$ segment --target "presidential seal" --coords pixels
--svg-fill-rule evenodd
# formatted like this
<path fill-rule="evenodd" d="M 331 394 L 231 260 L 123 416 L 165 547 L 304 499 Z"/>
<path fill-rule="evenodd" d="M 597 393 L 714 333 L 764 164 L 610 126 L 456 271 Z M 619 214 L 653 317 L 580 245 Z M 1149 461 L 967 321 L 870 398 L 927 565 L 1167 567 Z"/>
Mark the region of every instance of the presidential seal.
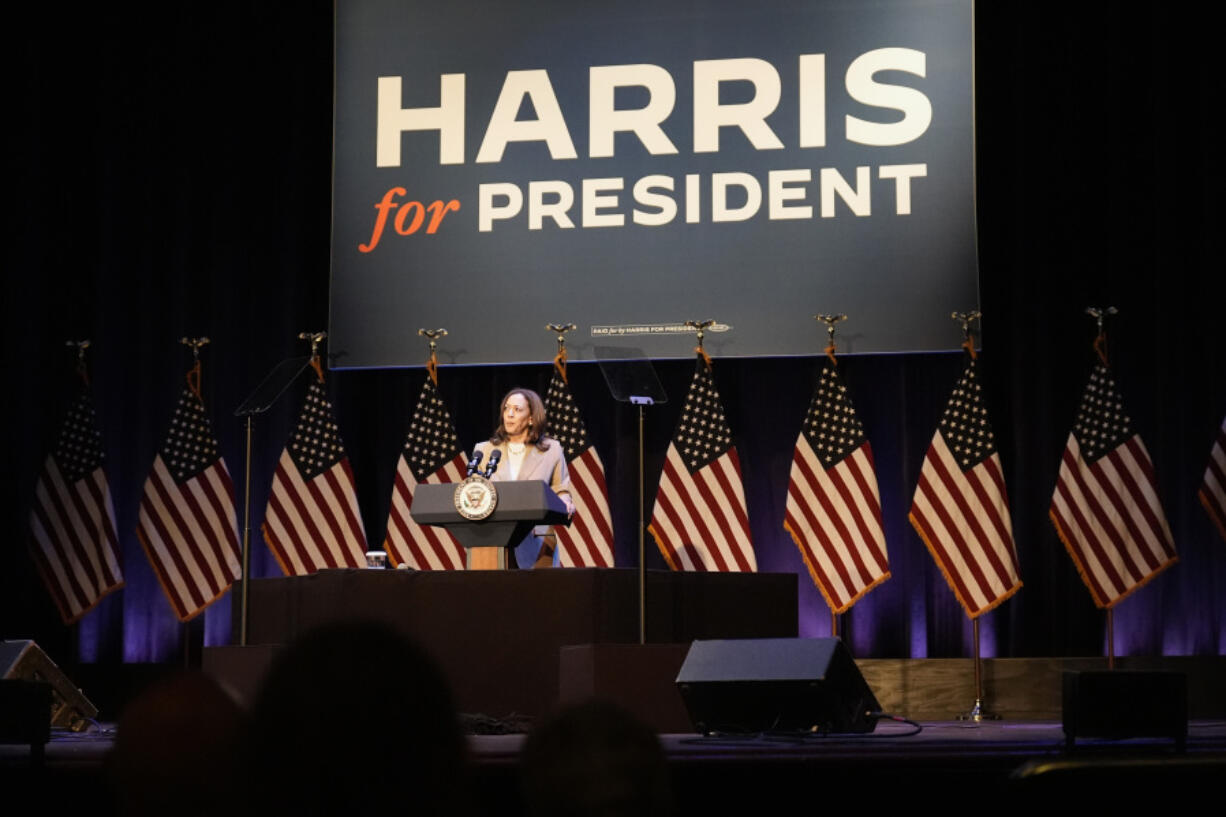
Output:
<path fill-rule="evenodd" d="M 469 520 L 481 520 L 490 516 L 494 511 L 497 505 L 498 497 L 496 488 L 490 480 L 480 475 L 474 475 L 468 477 L 456 486 L 454 497 L 454 504 L 460 515 Z"/>

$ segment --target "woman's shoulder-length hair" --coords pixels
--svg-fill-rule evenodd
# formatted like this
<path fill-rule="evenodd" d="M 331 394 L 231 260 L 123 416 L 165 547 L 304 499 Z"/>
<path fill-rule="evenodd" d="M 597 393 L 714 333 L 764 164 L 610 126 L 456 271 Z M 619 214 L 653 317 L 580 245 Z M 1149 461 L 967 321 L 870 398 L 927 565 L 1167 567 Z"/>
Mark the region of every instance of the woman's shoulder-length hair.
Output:
<path fill-rule="evenodd" d="M 530 389 L 519 387 L 515 387 L 508 391 L 499 403 L 498 418 L 498 424 L 490 438 L 490 442 L 494 444 L 500 444 L 508 440 L 508 435 L 503 424 L 503 412 L 509 399 L 516 394 L 522 395 L 528 401 L 530 424 L 526 441 L 542 451 L 549 449 L 549 440 L 545 435 L 547 428 L 547 419 L 544 403 L 538 393 Z"/>

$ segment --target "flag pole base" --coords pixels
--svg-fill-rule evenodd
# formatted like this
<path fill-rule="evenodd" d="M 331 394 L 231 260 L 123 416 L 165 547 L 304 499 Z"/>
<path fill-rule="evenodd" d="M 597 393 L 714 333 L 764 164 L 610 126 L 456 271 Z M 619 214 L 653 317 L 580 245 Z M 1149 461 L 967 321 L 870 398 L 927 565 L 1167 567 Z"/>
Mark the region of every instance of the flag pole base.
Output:
<path fill-rule="evenodd" d="M 985 721 L 994 721 L 1002 719 L 1000 715 L 995 713 L 984 711 L 981 699 L 976 698 L 973 707 L 967 712 L 961 713 L 956 716 L 956 720 L 961 721 L 980 722 Z"/>

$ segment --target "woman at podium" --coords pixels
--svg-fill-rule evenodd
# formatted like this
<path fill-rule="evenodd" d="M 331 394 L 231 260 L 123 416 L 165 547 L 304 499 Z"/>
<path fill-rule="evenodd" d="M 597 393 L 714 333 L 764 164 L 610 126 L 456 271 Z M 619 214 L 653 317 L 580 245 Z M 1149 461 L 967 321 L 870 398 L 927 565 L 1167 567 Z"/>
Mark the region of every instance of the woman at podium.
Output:
<path fill-rule="evenodd" d="M 547 420 L 544 404 L 537 392 L 516 386 L 501 399 L 500 422 L 488 441 L 477 445 L 485 462 L 489 464 L 491 452 L 500 451 L 500 462 L 491 479 L 495 481 L 544 480 L 565 505 L 568 516 L 573 516 L 575 510 L 571 494 L 571 486 L 564 452 L 559 442 L 544 435 Z M 514 550 L 518 567 L 549 567 L 556 563 L 556 539 L 549 526 L 539 526 Z"/>

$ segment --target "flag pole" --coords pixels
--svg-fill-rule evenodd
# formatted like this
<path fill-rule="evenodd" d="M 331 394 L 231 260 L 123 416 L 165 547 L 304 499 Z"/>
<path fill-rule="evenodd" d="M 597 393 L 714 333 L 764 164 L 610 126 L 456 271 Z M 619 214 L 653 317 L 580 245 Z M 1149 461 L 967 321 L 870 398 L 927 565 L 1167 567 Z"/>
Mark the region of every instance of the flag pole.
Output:
<path fill-rule="evenodd" d="M 638 403 L 638 503 L 639 513 L 638 536 L 638 569 L 639 591 L 639 645 L 646 645 L 645 571 L 645 534 L 646 530 L 644 486 L 644 448 L 645 420 L 644 403 Z"/>
<path fill-rule="evenodd" d="M 986 720 L 1001 720 L 1001 715 L 984 710 L 983 702 L 984 698 L 983 685 L 982 659 L 981 655 L 979 617 L 972 618 L 974 660 L 973 658 L 975 696 L 974 703 L 970 711 L 957 715 L 957 720 L 979 722 Z"/>
<path fill-rule="evenodd" d="M 199 352 L 202 347 L 210 343 L 210 339 L 206 337 L 191 338 L 182 337 L 179 342 L 192 350 L 193 364 L 186 376 L 186 381 L 189 388 L 198 400 L 203 401 L 201 386 L 202 364 L 199 357 Z M 193 632 L 190 622 L 184 621 L 181 625 L 181 635 L 183 646 L 183 666 L 187 669 L 192 668 L 192 643 Z"/>
<path fill-rule="evenodd" d="M 975 701 L 967 719 L 977 722 L 981 721 L 985 716 L 982 709 L 983 692 L 982 683 L 982 666 L 979 619 L 977 616 L 972 622 L 973 629 L 974 671 Z"/>
<path fill-rule="evenodd" d="M 1107 350 L 1107 338 L 1105 328 L 1105 317 L 1117 314 L 1118 310 L 1114 306 L 1103 308 L 1088 306 L 1084 312 L 1095 319 L 1097 326 L 1097 335 L 1092 345 L 1103 366 L 1109 366 Z M 1108 670 L 1114 670 L 1114 644 L 1113 607 L 1106 607 L 1106 617 Z"/>
<path fill-rule="evenodd" d="M 567 365 L 568 356 L 565 345 L 565 333 L 577 329 L 576 325 L 572 323 L 550 323 L 545 326 L 545 330 L 556 334 L 558 349 L 553 362 L 555 373 L 561 377 L 563 383 L 569 390 L 569 383 Z M 561 565 L 563 554 L 560 550 L 563 545 L 563 541 L 552 527 L 550 533 L 545 539 L 554 565 Z M 548 410 L 549 397 L 547 393 L 546 405 Z M 564 456 L 569 460 L 570 455 L 567 451 Z M 549 424 L 553 426 L 556 420 L 550 420 Z M 577 495 L 572 490 L 572 499 Z M 562 444 L 564 452 L 568 446 Z M 556 430 L 550 432 L 557 436 Z M 552 545 L 548 544 L 552 539 Z"/>
<path fill-rule="evenodd" d="M 957 720 L 969 720 L 977 723 L 986 720 L 997 720 L 1001 716 L 985 712 L 983 708 L 983 694 L 982 663 L 980 637 L 979 616 L 974 616 L 972 620 L 973 648 L 973 674 L 975 694 L 974 703 L 969 712 L 959 715 Z M 976 309 L 968 312 L 953 312 L 950 317 L 961 323 L 964 337 L 963 347 L 973 359 L 976 355 L 973 340 L 971 324 L 982 316 Z"/>
<path fill-rule="evenodd" d="M 819 314 L 813 316 L 818 320 L 826 324 L 828 336 L 828 344 L 824 351 L 833 366 L 837 367 L 838 363 L 836 356 L 835 327 L 838 323 L 848 319 L 846 314 Z M 830 612 L 831 622 L 831 637 L 839 638 L 839 617 L 832 607 Z"/>
<path fill-rule="evenodd" d="M 88 370 L 85 358 L 86 349 L 90 348 L 91 342 L 90 338 L 77 341 L 68 340 L 65 345 L 76 349 L 77 355 L 76 373 L 84 385 L 88 389 L 90 385 Z M 80 621 L 78 617 L 69 628 L 69 648 L 74 667 L 80 664 Z"/>
<path fill-rule="evenodd" d="M 704 330 L 715 323 L 714 319 L 698 320 L 685 320 L 684 325 L 696 330 L 696 343 L 695 351 L 705 362 L 709 369 L 712 362 L 704 349 Z M 642 424 L 643 420 L 642 407 L 640 406 L 640 508 L 643 508 L 643 476 L 642 472 L 643 462 L 643 435 Z M 645 564 L 643 539 L 644 531 L 643 519 L 640 519 L 640 570 L 642 571 Z M 645 632 L 641 637 L 643 643 L 645 643 Z"/>
<path fill-rule="evenodd" d="M 1113 621 L 1113 608 L 1109 607 L 1106 611 L 1107 643 L 1108 649 L 1108 670 L 1114 670 L 1114 644 Z"/>
<path fill-rule="evenodd" d="M 974 674 L 975 692 L 975 704 L 972 711 L 977 720 L 982 717 L 981 703 L 983 698 L 982 677 L 982 664 L 979 619 L 977 616 L 973 621 Z"/>

